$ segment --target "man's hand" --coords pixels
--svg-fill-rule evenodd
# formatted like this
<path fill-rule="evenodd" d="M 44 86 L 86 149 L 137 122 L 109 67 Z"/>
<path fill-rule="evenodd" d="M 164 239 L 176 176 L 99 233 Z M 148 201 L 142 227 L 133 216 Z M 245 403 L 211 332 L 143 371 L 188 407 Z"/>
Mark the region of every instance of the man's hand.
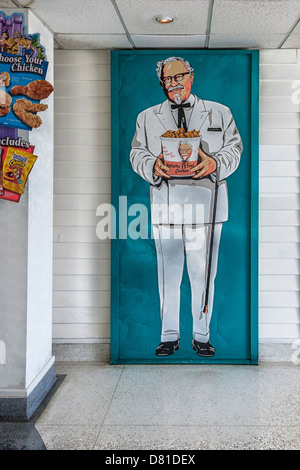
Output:
<path fill-rule="evenodd" d="M 157 159 L 155 163 L 154 168 L 153 170 L 155 175 L 162 177 L 168 178 L 172 178 L 165 172 L 167 172 L 171 169 L 165 165 L 164 166 L 163 160 L 163 156 L 164 155 L 160 154 Z"/>
<path fill-rule="evenodd" d="M 201 163 L 190 169 L 191 173 L 196 171 L 196 174 L 192 177 L 196 179 L 198 178 L 207 176 L 215 171 L 217 167 L 217 163 L 215 159 L 211 157 L 206 154 L 199 148 L 198 152 L 201 159 Z"/>

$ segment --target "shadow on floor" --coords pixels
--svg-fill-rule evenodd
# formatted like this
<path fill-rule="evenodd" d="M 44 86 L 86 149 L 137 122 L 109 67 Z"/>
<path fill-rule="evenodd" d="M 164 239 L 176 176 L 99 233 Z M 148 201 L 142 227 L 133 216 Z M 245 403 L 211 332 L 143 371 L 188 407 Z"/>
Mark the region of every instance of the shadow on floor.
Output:
<path fill-rule="evenodd" d="M 42 403 L 37 409 L 29 421 L 0 421 L 0 450 L 47 450 L 44 443 L 35 427 L 35 423 L 46 407 L 62 383 L 66 376 L 67 375 L 59 375 L 54 385 Z"/>

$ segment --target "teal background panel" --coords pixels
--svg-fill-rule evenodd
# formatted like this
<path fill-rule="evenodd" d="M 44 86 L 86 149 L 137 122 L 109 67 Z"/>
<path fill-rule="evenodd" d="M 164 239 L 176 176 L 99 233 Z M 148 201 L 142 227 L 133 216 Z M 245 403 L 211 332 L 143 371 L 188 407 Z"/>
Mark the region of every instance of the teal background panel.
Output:
<path fill-rule="evenodd" d="M 257 279 L 256 263 L 250 263 L 257 256 L 257 206 L 258 188 L 257 181 L 258 153 L 256 145 L 258 129 L 258 51 L 191 51 L 187 50 L 157 51 L 112 51 L 112 204 L 116 207 L 118 216 L 117 230 L 120 222 L 123 228 L 130 225 L 138 216 L 127 216 L 128 209 L 134 204 L 142 204 L 147 208 L 148 218 L 142 222 L 142 233 L 148 233 L 148 238 L 133 240 L 129 238 L 112 240 L 112 272 L 111 363 L 182 363 L 257 363 L 257 303 L 252 300 L 257 294 L 253 280 L 253 276 Z M 142 110 L 162 102 L 166 99 L 156 73 L 156 62 L 171 56 L 179 56 L 189 61 L 194 68 L 194 81 L 192 92 L 202 99 L 219 102 L 230 108 L 242 139 L 244 147 L 239 167 L 227 180 L 229 199 L 229 220 L 223 224 L 213 312 L 211 323 L 211 342 L 216 349 L 216 357 L 208 359 L 201 358 L 191 349 L 192 335 L 191 295 L 186 266 L 184 272 L 181 293 L 181 308 L 180 317 L 181 331 L 180 350 L 170 357 L 162 358 L 155 356 L 155 350 L 160 341 L 161 322 L 158 289 L 156 253 L 154 241 L 151 237 L 150 202 L 150 185 L 132 170 L 129 158 L 131 143 L 135 130 L 137 116 Z M 119 211 L 119 196 L 123 196 L 122 207 Z"/>

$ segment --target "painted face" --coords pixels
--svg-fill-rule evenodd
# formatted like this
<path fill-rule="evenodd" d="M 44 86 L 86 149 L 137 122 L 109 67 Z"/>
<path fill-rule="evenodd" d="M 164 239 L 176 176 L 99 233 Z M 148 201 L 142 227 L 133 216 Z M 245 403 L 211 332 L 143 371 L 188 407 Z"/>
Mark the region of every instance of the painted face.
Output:
<path fill-rule="evenodd" d="M 192 148 L 188 143 L 184 143 L 179 146 L 179 151 L 180 157 L 181 157 L 183 161 L 187 161 L 191 156 L 192 152 Z"/>
<path fill-rule="evenodd" d="M 163 88 L 166 95 L 169 100 L 177 104 L 179 104 L 185 101 L 189 98 L 191 92 L 191 88 L 193 83 L 194 75 L 189 73 L 186 67 L 182 62 L 178 61 L 174 61 L 166 64 L 163 69 Z"/>

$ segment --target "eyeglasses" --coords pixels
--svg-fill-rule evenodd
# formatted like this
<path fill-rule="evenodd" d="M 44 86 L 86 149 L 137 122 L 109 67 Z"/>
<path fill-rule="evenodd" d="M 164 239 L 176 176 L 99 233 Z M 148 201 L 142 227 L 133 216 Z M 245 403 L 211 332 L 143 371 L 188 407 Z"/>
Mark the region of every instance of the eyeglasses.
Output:
<path fill-rule="evenodd" d="M 162 80 L 165 85 L 169 85 L 172 81 L 173 78 L 177 84 L 178 83 L 182 81 L 185 75 L 189 74 L 189 72 L 184 72 L 186 73 L 180 73 L 173 76 L 168 76 L 163 78 Z"/>

